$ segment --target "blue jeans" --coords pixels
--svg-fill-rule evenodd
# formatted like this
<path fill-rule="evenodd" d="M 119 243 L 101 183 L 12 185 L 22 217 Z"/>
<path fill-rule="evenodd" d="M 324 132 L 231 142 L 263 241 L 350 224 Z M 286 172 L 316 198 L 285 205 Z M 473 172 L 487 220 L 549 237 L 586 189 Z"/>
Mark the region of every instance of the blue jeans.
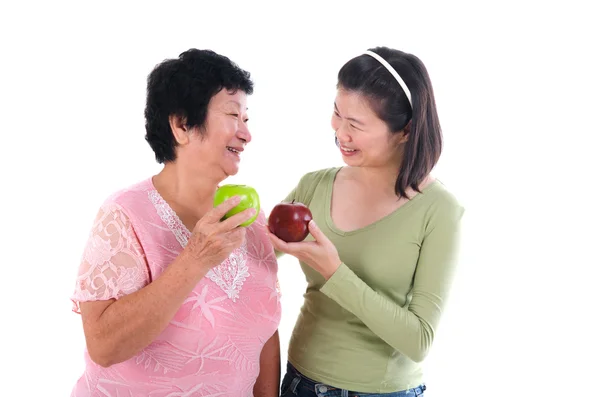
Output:
<path fill-rule="evenodd" d="M 426 389 L 425 384 L 418 387 L 406 390 L 389 393 L 364 393 L 351 391 L 340 389 L 314 381 L 303 375 L 288 362 L 287 365 L 287 372 L 282 380 L 281 391 L 281 397 L 378 397 L 414 397 L 423 396 Z"/>

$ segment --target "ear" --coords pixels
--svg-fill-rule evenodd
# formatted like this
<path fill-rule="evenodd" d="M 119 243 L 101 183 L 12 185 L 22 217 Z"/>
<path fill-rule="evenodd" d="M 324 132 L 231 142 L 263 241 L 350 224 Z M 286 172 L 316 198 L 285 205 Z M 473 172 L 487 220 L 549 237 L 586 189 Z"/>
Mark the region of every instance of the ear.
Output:
<path fill-rule="evenodd" d="M 404 144 L 408 141 L 412 123 L 411 119 L 408 124 L 403 129 L 403 130 L 398 133 L 398 139 L 397 143 L 400 144 Z"/>
<path fill-rule="evenodd" d="M 175 114 L 169 115 L 169 123 L 174 137 L 176 141 L 179 145 L 184 145 L 188 143 L 190 139 L 189 135 L 189 131 L 186 125 L 186 118 L 180 116 Z"/>

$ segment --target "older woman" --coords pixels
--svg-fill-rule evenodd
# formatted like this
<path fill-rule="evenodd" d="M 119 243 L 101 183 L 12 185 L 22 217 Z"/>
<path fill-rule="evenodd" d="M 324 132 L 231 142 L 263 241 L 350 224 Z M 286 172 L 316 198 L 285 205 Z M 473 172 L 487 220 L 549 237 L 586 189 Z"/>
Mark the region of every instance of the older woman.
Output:
<path fill-rule="evenodd" d="M 233 198 L 213 209 L 213 197 L 220 182 L 237 173 L 241 154 L 251 139 L 247 124 L 246 99 L 254 91 L 250 75 L 225 57 L 210 51 L 191 49 L 158 65 L 148 77 L 146 111 L 146 140 L 155 153 L 156 160 L 164 166 L 160 173 L 111 195 L 100 208 L 84 251 L 73 297 L 76 312 L 81 314 L 86 341 L 85 372 L 73 389 L 72 396 L 189 396 L 212 395 L 235 396 L 277 396 L 279 380 L 279 340 L 277 330 L 281 316 L 275 255 L 264 229 L 265 217 L 261 211 L 256 221 L 248 227 L 239 226 L 256 214 L 251 208 L 221 222 L 224 214 L 239 203 L 239 198 Z"/>

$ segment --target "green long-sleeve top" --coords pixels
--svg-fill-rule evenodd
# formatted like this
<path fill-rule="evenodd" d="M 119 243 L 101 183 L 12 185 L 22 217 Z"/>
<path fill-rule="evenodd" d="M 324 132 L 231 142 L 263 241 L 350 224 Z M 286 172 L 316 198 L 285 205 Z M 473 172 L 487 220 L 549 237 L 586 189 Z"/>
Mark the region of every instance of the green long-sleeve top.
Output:
<path fill-rule="evenodd" d="M 458 242 L 458 228 L 464 209 L 439 181 L 432 182 L 419 194 L 390 214 L 367 226 L 354 231 L 344 232 L 335 227 L 331 217 L 331 203 L 333 183 L 339 168 L 330 168 L 305 174 L 297 186 L 284 201 L 296 200 L 308 205 L 317 224 L 336 247 L 343 263 L 330 279 L 326 280 L 317 272 L 305 264 L 300 263 L 308 283 L 300 313 L 289 343 L 288 360 L 305 376 L 332 386 L 357 392 L 386 393 L 416 387 L 424 381 L 421 364 L 431 347 L 453 276 Z"/>

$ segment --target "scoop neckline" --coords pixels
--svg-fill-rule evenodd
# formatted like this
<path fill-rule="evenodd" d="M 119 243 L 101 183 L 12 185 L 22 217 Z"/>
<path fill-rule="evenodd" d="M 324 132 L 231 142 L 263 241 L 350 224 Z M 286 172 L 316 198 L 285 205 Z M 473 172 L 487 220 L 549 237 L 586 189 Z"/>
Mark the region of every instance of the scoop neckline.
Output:
<path fill-rule="evenodd" d="M 163 205 L 169 216 L 175 224 L 177 228 L 178 227 L 185 231 L 186 237 L 188 238 L 191 236 L 192 232 L 183 222 L 179 216 L 171 206 L 164 198 L 158 190 L 154 184 L 153 179 L 155 175 L 148 178 L 149 192 L 154 193 L 159 201 L 161 205 Z"/>
<path fill-rule="evenodd" d="M 388 214 L 376 220 L 369 224 L 359 228 L 347 231 L 342 230 L 335 225 L 331 213 L 332 208 L 333 188 L 336 177 L 343 167 L 344 166 L 336 168 L 330 175 L 327 181 L 326 200 L 324 200 L 325 214 L 326 222 L 329 228 L 335 233 L 341 236 L 348 236 L 358 234 L 367 231 L 388 220 L 404 213 L 422 199 L 427 192 L 431 190 L 440 183 L 437 178 L 428 185 L 419 193 L 407 202 Z"/>

